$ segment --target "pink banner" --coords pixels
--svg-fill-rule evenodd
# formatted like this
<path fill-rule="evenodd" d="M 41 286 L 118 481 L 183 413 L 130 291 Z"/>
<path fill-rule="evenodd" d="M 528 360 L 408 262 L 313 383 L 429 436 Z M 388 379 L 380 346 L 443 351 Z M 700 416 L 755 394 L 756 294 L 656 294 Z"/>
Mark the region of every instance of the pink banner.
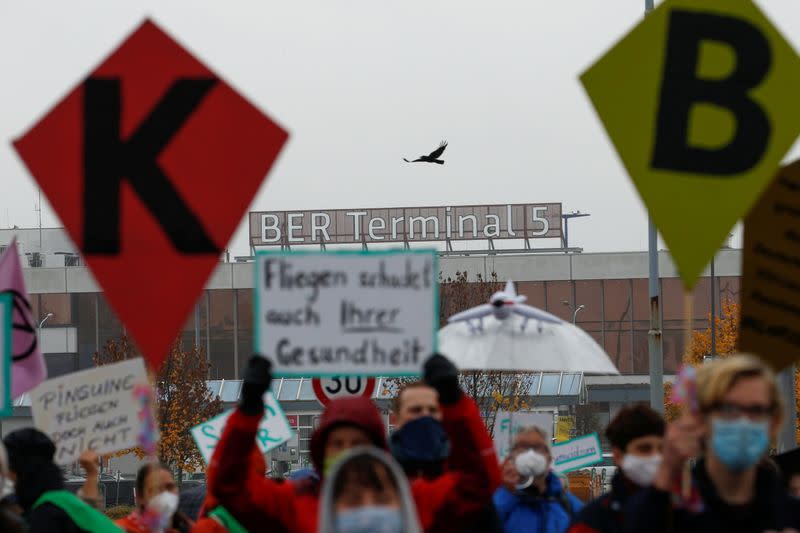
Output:
<path fill-rule="evenodd" d="M 12 375 L 12 397 L 16 398 L 33 388 L 46 379 L 47 373 L 45 363 L 36 334 L 36 328 L 38 324 L 33 316 L 29 298 L 25 286 L 15 239 L 0 257 L 0 292 L 12 294 L 13 299 L 13 315 L 12 352 L 13 356 Z"/>

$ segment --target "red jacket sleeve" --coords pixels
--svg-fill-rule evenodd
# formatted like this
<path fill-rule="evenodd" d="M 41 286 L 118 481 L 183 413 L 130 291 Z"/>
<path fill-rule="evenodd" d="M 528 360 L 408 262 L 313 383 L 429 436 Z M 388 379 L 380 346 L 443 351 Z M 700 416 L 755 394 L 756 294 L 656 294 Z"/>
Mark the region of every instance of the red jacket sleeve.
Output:
<path fill-rule="evenodd" d="M 262 415 L 245 415 L 237 408 L 228 419 L 222 436 L 214 452 L 208 470 L 208 491 L 249 531 L 278 530 L 294 530 L 293 525 L 296 521 L 294 486 L 288 483 L 279 483 L 258 474 L 250 463 L 252 450 L 255 445 L 256 434 Z"/>
<path fill-rule="evenodd" d="M 493 442 L 486 429 L 476 404 L 467 395 L 462 395 L 461 399 L 453 405 L 443 405 L 443 424 L 451 444 L 451 450 L 446 472 L 441 476 L 433 480 L 416 479 L 412 484 L 412 490 L 423 529 L 441 531 L 461 531 L 472 515 L 489 505 L 495 489 L 499 486 L 501 477 Z"/>

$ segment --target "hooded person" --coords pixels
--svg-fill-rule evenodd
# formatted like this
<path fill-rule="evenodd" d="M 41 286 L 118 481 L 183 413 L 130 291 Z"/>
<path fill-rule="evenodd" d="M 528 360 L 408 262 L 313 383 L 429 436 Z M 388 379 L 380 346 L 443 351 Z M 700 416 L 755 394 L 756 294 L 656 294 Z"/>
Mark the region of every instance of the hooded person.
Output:
<path fill-rule="evenodd" d="M 344 531 L 351 533 L 421 533 L 414 502 L 405 476 L 397 462 L 387 453 L 374 447 L 356 447 L 339 456 L 327 476 L 328 481 L 323 488 L 320 504 L 319 533 L 338 533 Z"/>
<path fill-rule="evenodd" d="M 9 469 L 14 480 L 16 498 L 32 533 L 76 533 L 80 532 L 101 533 L 120 533 L 120 529 L 108 518 L 65 489 L 61 470 L 53 461 L 56 449 L 49 437 L 40 431 L 33 428 L 24 428 L 10 433 L 2 440 L 8 453 Z"/>
<path fill-rule="evenodd" d="M 263 396 L 271 384 L 271 362 L 260 356 L 252 356 L 246 370 L 239 406 L 230 417 L 212 458 L 208 471 L 209 491 L 236 519 L 248 531 L 286 531 L 302 533 L 316 533 L 321 524 L 319 513 L 320 492 L 317 484 L 312 490 L 300 490 L 292 483 L 281 483 L 262 477 L 248 476 L 250 452 L 255 445 L 255 436 L 264 411 Z M 465 516 L 490 501 L 492 491 L 500 483 L 493 444 L 474 402 L 462 394 L 458 386 L 457 369 L 442 355 L 433 355 L 426 363 L 424 369 L 426 382 L 438 391 L 443 405 L 443 424 L 450 440 L 460 444 L 450 458 L 450 472 L 434 480 L 415 479 L 410 487 L 419 521 L 423 528 L 429 528 L 438 516 Z M 310 442 L 311 459 L 325 487 L 328 474 L 336 460 L 344 451 L 360 446 L 369 446 L 386 451 L 388 447 L 384 426 L 377 408 L 368 398 L 337 399 L 328 405 Z"/>
<path fill-rule="evenodd" d="M 651 485 L 660 465 L 665 423 L 661 415 L 648 406 L 643 404 L 623 407 L 606 428 L 606 436 L 611 445 L 613 459 L 618 468 L 612 480 L 610 491 L 591 502 L 581 510 L 571 524 L 569 533 L 624 533 L 624 508 L 629 498 L 638 491 Z"/>

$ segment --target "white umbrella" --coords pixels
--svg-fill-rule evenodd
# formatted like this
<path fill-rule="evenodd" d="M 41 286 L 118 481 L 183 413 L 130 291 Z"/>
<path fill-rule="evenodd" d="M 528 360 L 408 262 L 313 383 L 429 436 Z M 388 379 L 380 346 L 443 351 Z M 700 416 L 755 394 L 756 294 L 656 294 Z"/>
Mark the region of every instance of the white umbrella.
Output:
<path fill-rule="evenodd" d="M 441 329 L 438 334 L 438 350 L 453 361 L 458 368 L 464 370 L 489 370 L 562 372 L 582 372 L 586 374 L 620 374 L 602 348 L 583 330 L 565 321 L 558 324 L 533 321 L 512 313 L 508 318 L 500 320 L 491 315 L 481 317 L 482 327 L 476 327 L 465 322 L 453 322 Z"/>

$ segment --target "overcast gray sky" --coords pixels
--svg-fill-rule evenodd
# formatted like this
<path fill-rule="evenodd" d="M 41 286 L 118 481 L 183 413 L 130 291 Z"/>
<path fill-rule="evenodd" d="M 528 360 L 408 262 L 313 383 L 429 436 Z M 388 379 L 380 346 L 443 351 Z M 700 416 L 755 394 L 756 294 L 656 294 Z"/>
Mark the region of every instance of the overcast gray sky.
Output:
<path fill-rule="evenodd" d="M 646 246 L 645 212 L 576 77 L 642 17 L 644 0 L 532 0 L 479 2 L 464 0 L 219 1 L 181 0 L 135 1 L 84 0 L 23 2 L 0 0 L 0 226 L 35 227 L 37 189 L 10 145 L 148 15 L 273 118 L 290 130 L 290 140 L 250 209 L 297 209 L 555 201 L 593 215 L 570 226 L 570 241 L 590 251 L 643 250 Z M 759 4 L 796 49 L 800 49 L 800 2 L 796 0 L 759 0 Z M 429 152 L 442 139 L 449 140 L 445 165 L 406 165 L 400 158 Z M 246 227 L 242 223 L 231 246 L 237 256 L 247 251 Z M 61 225 L 45 203 L 44 226 Z M 800 157 L 797 143 L 788 158 Z"/>

